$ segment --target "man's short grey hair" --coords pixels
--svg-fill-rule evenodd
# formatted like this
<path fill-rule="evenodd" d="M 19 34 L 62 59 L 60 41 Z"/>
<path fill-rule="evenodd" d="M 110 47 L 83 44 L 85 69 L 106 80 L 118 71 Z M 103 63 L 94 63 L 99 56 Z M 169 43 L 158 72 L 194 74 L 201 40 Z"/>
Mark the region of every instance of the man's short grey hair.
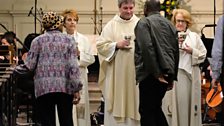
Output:
<path fill-rule="evenodd" d="M 126 3 L 131 2 L 135 5 L 135 0 L 118 0 L 118 7 L 120 8 L 122 4 L 122 3 Z"/>

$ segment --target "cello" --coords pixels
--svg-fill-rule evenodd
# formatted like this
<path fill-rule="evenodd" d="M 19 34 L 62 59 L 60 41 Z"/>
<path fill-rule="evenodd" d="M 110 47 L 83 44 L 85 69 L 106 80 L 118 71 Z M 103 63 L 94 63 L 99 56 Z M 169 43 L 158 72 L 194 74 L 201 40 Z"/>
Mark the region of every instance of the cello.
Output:
<path fill-rule="evenodd" d="M 204 106 L 202 106 L 203 118 L 203 122 L 208 121 L 215 121 L 217 113 L 219 113 L 222 109 L 222 102 L 223 98 L 222 87 L 220 83 L 216 83 L 215 87 L 214 85 L 213 87 L 212 84 L 214 82 L 210 82 L 212 81 L 211 74 L 211 69 L 208 63 L 208 67 L 206 64 L 205 68 L 206 68 L 202 74 L 202 91 L 201 89 L 202 97 L 202 105 L 206 105 Z M 209 116 L 208 117 L 208 118 L 205 117 Z"/>
<path fill-rule="evenodd" d="M 210 120 L 208 121 L 212 121 L 216 120 L 216 111 L 209 106 L 208 105 L 206 102 L 206 97 L 209 92 L 211 88 L 211 84 L 209 79 L 206 79 L 204 74 L 202 74 L 202 87 L 201 91 L 202 95 L 201 93 L 202 97 L 202 103 L 201 101 L 202 106 L 203 120 L 203 122 L 207 121 Z"/>
<path fill-rule="evenodd" d="M 221 104 L 223 99 L 222 88 L 219 82 L 217 85 L 218 86 L 213 86 L 207 94 L 206 98 L 206 102 L 208 106 L 212 108 L 216 112 L 215 115 L 212 116 L 215 117 L 216 113 L 220 112 L 222 108 Z"/>

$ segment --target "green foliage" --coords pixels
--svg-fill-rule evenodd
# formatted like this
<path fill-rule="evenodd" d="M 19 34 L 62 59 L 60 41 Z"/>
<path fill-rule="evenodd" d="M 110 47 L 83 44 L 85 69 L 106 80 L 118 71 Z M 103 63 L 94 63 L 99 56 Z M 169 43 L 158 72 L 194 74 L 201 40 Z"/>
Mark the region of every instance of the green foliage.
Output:
<path fill-rule="evenodd" d="M 177 2 L 178 4 L 177 0 L 165 0 L 161 5 L 161 11 L 164 11 L 165 13 L 165 17 L 168 17 L 166 18 L 171 19 L 173 10 L 177 8 L 178 6 Z"/>

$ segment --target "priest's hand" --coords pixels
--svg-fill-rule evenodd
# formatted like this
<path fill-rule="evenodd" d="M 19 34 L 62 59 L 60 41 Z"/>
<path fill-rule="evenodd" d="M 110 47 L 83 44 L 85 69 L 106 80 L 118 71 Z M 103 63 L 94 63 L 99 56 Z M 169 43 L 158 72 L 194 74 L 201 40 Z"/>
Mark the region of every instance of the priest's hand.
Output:
<path fill-rule="evenodd" d="M 122 40 L 116 43 L 116 48 L 119 49 L 130 49 L 131 48 L 130 45 L 130 41 L 126 40 Z"/>
<path fill-rule="evenodd" d="M 75 94 L 74 92 L 73 103 L 74 104 L 76 104 L 74 105 L 78 104 L 81 98 L 80 96 L 80 92 L 76 92 Z"/>

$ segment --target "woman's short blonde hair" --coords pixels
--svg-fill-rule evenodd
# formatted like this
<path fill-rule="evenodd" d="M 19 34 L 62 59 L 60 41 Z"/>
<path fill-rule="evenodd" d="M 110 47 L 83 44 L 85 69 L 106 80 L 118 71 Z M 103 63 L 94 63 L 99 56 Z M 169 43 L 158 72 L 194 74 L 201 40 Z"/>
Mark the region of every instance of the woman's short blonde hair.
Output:
<path fill-rule="evenodd" d="M 78 22 L 79 18 L 77 13 L 76 10 L 72 9 L 67 9 L 62 12 L 62 16 L 64 17 L 64 23 L 65 21 L 66 20 L 68 15 L 73 16 L 74 16 L 76 21 Z"/>
<path fill-rule="evenodd" d="M 174 9 L 172 14 L 174 15 L 172 16 L 171 21 L 174 23 L 172 24 L 176 24 L 176 15 L 180 13 L 181 15 L 182 13 L 183 17 L 187 24 L 187 27 L 191 27 L 193 25 L 193 21 L 191 16 L 189 12 L 187 10 L 183 9 Z"/>

